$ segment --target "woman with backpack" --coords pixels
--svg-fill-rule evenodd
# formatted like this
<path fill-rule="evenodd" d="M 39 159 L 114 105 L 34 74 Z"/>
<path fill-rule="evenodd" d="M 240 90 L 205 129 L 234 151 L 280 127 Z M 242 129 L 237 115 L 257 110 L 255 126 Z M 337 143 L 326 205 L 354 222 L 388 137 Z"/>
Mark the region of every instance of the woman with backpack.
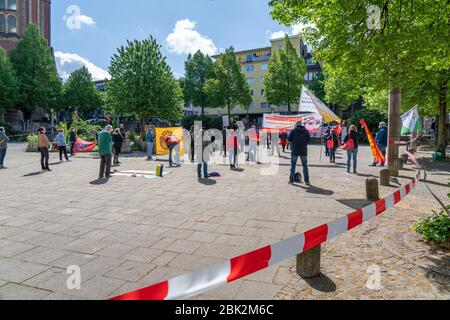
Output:
<path fill-rule="evenodd" d="M 329 149 L 330 159 L 330 163 L 336 163 L 336 152 L 339 146 L 339 139 L 335 129 L 332 129 L 329 134 L 324 136 L 327 142 L 327 148 Z"/>
<path fill-rule="evenodd" d="M 358 140 L 359 135 L 357 129 L 355 125 L 351 125 L 349 129 L 349 132 L 344 140 L 344 144 L 343 149 L 347 151 L 348 158 L 347 161 L 347 172 L 350 173 L 352 157 L 353 159 L 353 171 L 356 175 L 357 173 L 357 158 L 359 145 Z"/>
<path fill-rule="evenodd" d="M 113 164 L 115 165 L 120 165 L 119 158 L 122 148 L 123 142 L 124 142 L 124 138 L 121 133 L 119 128 L 116 128 L 113 133 L 112 135 L 112 139 L 114 150 L 114 155 Z"/>

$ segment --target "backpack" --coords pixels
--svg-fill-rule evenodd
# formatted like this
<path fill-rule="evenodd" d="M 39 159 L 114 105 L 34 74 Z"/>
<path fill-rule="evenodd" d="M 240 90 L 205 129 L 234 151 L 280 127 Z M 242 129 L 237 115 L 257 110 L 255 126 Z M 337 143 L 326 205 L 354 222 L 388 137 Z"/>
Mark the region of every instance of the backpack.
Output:
<path fill-rule="evenodd" d="M 295 175 L 295 182 L 297 183 L 301 183 L 302 181 L 302 176 L 298 171 Z"/>

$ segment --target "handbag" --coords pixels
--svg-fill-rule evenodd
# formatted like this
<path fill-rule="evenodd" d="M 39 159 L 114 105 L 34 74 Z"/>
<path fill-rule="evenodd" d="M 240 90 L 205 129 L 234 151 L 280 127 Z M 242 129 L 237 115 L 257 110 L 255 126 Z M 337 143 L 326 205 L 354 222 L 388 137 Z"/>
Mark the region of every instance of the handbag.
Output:
<path fill-rule="evenodd" d="M 355 149 L 355 144 L 352 137 L 349 137 L 348 141 L 344 144 L 343 149 L 343 150 L 350 151 Z"/>
<path fill-rule="evenodd" d="M 331 137 L 330 141 L 329 139 L 327 143 L 327 148 L 329 149 L 333 149 L 334 147 L 334 141 Z"/>

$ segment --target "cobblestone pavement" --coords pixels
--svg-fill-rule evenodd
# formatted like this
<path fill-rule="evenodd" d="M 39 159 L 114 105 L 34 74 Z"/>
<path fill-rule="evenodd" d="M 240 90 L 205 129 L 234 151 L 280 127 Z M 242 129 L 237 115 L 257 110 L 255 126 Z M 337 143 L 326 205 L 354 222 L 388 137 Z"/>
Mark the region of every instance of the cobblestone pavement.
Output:
<path fill-rule="evenodd" d="M 0 181 L 0 299 L 104 299 L 216 263 L 223 260 L 289 237 L 342 216 L 364 205 L 365 178 L 378 175 L 378 169 L 366 166 L 371 162 L 369 148 L 363 147 L 360 152 L 360 175 L 347 175 L 341 158 L 335 166 L 319 160 L 319 146 L 311 146 L 310 157 L 313 188 L 288 186 L 287 181 L 289 167 L 287 153 L 283 156 L 279 171 L 274 175 L 261 175 L 260 166 L 245 166 L 243 172 L 231 171 L 224 165 L 212 165 L 210 171 L 219 171 L 223 176 L 204 182 L 197 181 L 195 168 L 191 165 L 168 169 L 172 173 L 160 180 L 149 180 L 142 178 L 114 177 L 106 183 L 96 181 L 99 160 L 92 154 L 75 157 L 72 162 L 59 164 L 54 153 L 51 157 L 53 173 L 39 174 L 39 155 L 24 152 L 24 145 L 12 144 L 8 152 L 6 162 L 9 169 L 0 172 Z M 292 272 L 293 259 L 239 281 L 199 296 L 194 299 L 232 299 L 383 298 L 448 298 L 448 256 L 444 253 L 429 253 L 426 246 L 409 231 L 410 221 L 438 206 L 422 183 L 417 191 L 402 204 L 364 226 L 340 237 L 324 246 L 323 263 L 324 281 L 305 283 Z M 121 170 L 154 170 L 157 162 L 145 162 L 142 153 L 124 156 Z M 381 268 L 383 289 L 379 291 L 364 290 L 367 266 L 377 263 Z M 430 186 L 444 201 L 445 185 L 449 172 L 448 167 L 429 174 Z M 81 268 L 81 290 L 68 290 L 66 284 L 68 277 L 67 268 L 73 264 Z M 395 182 L 402 183 L 415 172 L 409 169 Z M 435 271 L 425 268 L 433 262 L 442 264 Z M 380 189 L 383 194 L 394 191 L 393 187 Z"/>

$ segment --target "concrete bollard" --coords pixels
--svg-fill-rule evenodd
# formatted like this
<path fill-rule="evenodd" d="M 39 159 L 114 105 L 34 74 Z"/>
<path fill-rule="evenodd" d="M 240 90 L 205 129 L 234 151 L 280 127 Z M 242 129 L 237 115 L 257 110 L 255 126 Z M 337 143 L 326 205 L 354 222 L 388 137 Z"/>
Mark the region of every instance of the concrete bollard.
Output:
<path fill-rule="evenodd" d="M 399 170 L 404 170 L 404 162 L 402 158 L 399 158 Z"/>
<path fill-rule="evenodd" d="M 377 201 L 380 199 L 379 194 L 379 187 L 378 180 L 375 178 L 369 178 L 367 179 L 366 180 L 366 194 L 367 200 L 372 201 Z"/>
<path fill-rule="evenodd" d="M 390 186 L 390 170 L 388 169 L 384 169 L 380 171 L 380 184 L 383 186 Z"/>
<path fill-rule="evenodd" d="M 303 278 L 308 279 L 320 277 L 321 273 L 320 265 L 321 263 L 321 246 L 309 250 L 298 255 L 297 256 L 297 274 Z"/>
<path fill-rule="evenodd" d="M 409 160 L 408 155 L 404 154 L 403 154 L 401 157 L 403 164 L 407 164 L 408 162 L 408 158 Z"/>

